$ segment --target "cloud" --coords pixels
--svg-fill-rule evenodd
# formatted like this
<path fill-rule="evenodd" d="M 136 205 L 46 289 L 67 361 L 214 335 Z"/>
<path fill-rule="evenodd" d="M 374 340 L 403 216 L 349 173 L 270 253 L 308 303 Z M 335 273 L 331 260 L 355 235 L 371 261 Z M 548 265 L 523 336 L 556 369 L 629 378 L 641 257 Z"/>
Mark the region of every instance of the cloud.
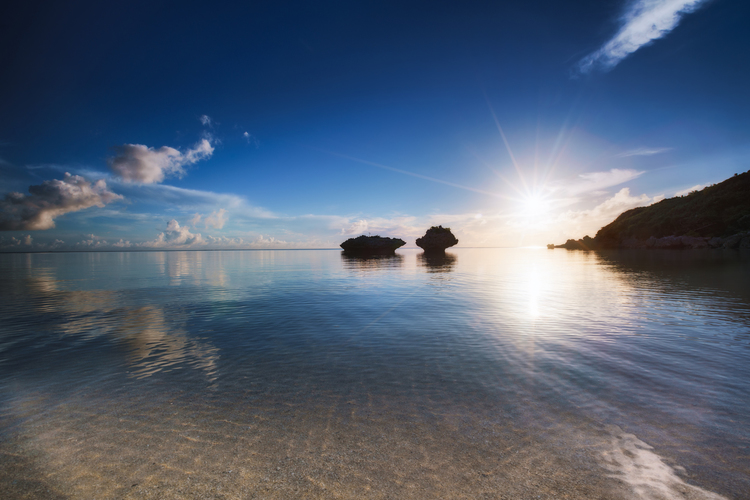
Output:
<path fill-rule="evenodd" d="M 125 241 L 121 238 L 120 240 L 112 245 L 113 247 L 124 248 L 128 248 L 132 246 L 131 242 L 129 241 Z"/>
<path fill-rule="evenodd" d="M 363 219 L 359 219 L 349 224 L 345 227 L 341 228 L 341 234 L 343 235 L 362 234 L 367 233 L 369 225 L 367 220 Z"/>
<path fill-rule="evenodd" d="M 125 181 L 146 184 L 160 183 L 168 176 L 174 175 L 181 178 L 186 173 L 184 167 L 211 157 L 214 150 L 210 138 L 203 138 L 192 148 L 183 153 L 174 148 L 166 146 L 157 149 L 138 144 L 127 144 L 115 147 L 116 156 L 108 160 L 109 165 L 113 172 Z"/>
<path fill-rule="evenodd" d="M 623 188 L 613 196 L 591 209 L 581 210 L 570 210 L 560 215 L 553 221 L 553 225 L 558 228 L 563 228 L 569 238 L 576 237 L 581 237 L 586 234 L 594 235 L 602 227 L 610 223 L 626 210 L 655 203 L 664 199 L 663 195 L 651 197 L 644 194 L 639 196 L 631 196 L 629 188 Z"/>
<path fill-rule="evenodd" d="M 222 209 L 213 212 L 205 218 L 205 228 L 212 227 L 215 229 L 222 229 L 227 220 L 226 214 L 226 210 L 222 208 Z"/>
<path fill-rule="evenodd" d="M 607 71 L 615 67 L 620 61 L 640 48 L 666 35 L 676 27 L 684 14 L 693 12 L 706 3 L 708 0 L 632 0 L 621 18 L 621 27 L 617 34 L 599 49 L 582 59 L 578 64 L 577 68 L 580 73 L 586 74 L 596 69 Z"/>
<path fill-rule="evenodd" d="M 97 236 L 93 234 L 84 235 L 84 239 L 75 244 L 77 247 L 81 247 L 100 248 L 109 246 L 108 242 L 101 237 Z"/>
<path fill-rule="evenodd" d="M 180 226 L 178 222 L 173 219 L 168 222 L 166 230 L 158 235 L 158 237 L 154 240 L 142 243 L 138 246 L 149 247 L 164 247 L 187 246 L 196 246 L 205 244 L 206 242 L 200 234 L 192 234 L 187 227 Z"/>
<path fill-rule="evenodd" d="M 260 235 L 246 245 L 250 248 L 263 249 L 274 249 L 294 247 L 296 245 L 291 245 L 287 241 L 281 240 L 271 236 L 265 237 L 262 235 Z"/>
<path fill-rule="evenodd" d="M 243 238 L 231 238 L 223 236 L 216 237 L 208 235 L 206 239 L 207 244 L 211 246 L 217 246 L 221 248 L 240 248 L 246 246 Z"/>
<path fill-rule="evenodd" d="M 192 213 L 209 212 L 219 207 L 225 207 L 233 216 L 251 218 L 278 218 L 275 214 L 263 208 L 250 205 L 244 197 L 238 195 L 208 191 L 189 189 L 163 184 L 144 184 L 118 183 L 118 190 L 127 196 L 131 200 L 152 204 L 159 204 L 168 205 Z"/>
<path fill-rule="evenodd" d="M 594 172 L 580 174 L 575 181 L 553 187 L 552 189 L 571 196 L 594 191 L 598 191 L 630 181 L 639 177 L 646 172 L 630 169 L 612 169 L 608 171 Z"/>
<path fill-rule="evenodd" d="M 205 115 L 201 115 L 199 119 L 202 124 L 202 125 L 210 127 L 214 124 L 212 120 L 209 116 L 204 114 Z"/>
<path fill-rule="evenodd" d="M 637 148 L 632 150 L 626 151 L 616 155 L 616 157 L 621 158 L 635 156 L 649 156 L 663 153 L 672 150 L 672 148 L 668 148 Z"/>
<path fill-rule="evenodd" d="M 33 185 L 29 187 L 29 196 L 14 191 L 8 194 L 0 202 L 0 230 L 43 230 L 55 227 L 54 219 L 64 214 L 81 210 L 94 206 L 104 207 L 106 204 L 124 197 L 108 190 L 104 180 L 98 180 L 93 184 L 81 176 L 66 173 L 62 180 L 53 180 L 45 181 L 40 185 Z"/>
<path fill-rule="evenodd" d="M 196 212 L 190 220 L 190 225 L 194 227 L 195 228 L 200 221 L 202 217 L 201 214 L 197 213 Z"/>
<path fill-rule="evenodd" d="M 675 193 L 675 196 L 683 196 L 691 193 L 692 192 L 701 190 L 706 187 L 706 186 L 699 184 L 698 184 L 687 189 L 679 191 Z"/>
<path fill-rule="evenodd" d="M 92 234 L 84 236 L 85 239 L 75 244 L 77 247 L 100 248 L 109 246 L 108 242 L 105 240 Z"/>

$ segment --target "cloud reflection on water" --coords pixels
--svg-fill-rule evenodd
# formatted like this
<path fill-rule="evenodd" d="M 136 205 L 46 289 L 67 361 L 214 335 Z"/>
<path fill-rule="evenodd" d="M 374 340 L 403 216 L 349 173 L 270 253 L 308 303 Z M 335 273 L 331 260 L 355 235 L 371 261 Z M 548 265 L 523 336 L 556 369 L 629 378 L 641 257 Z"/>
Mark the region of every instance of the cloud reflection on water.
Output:
<path fill-rule="evenodd" d="M 143 298 L 136 294 L 127 293 L 123 290 L 74 289 L 87 283 L 82 277 L 71 278 L 58 276 L 61 269 L 34 265 L 32 255 L 27 255 L 27 277 L 19 282 L 15 293 L 24 295 L 38 314 L 55 316 L 56 320 L 38 334 L 52 338 L 60 336 L 81 344 L 105 337 L 116 346 L 126 348 L 126 362 L 132 375 L 141 378 L 185 365 L 201 371 L 210 383 L 216 379 L 219 350 L 206 340 L 193 338 L 184 328 L 190 318 L 186 310 L 180 307 L 169 308 L 151 303 L 145 304 Z M 166 271 L 171 281 L 191 277 L 198 278 L 202 259 L 190 260 L 184 255 L 166 262 L 163 255 L 155 254 L 156 265 Z M 101 254 L 83 254 L 90 261 L 99 261 Z M 208 282 L 223 282 L 223 274 L 218 272 L 218 277 Z"/>

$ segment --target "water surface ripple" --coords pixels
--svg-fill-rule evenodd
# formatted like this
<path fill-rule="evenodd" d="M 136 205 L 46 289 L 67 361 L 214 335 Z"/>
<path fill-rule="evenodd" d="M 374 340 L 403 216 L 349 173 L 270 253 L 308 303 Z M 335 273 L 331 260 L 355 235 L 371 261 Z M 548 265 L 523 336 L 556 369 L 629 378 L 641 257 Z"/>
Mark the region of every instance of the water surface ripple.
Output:
<path fill-rule="evenodd" d="M 0 254 L 0 497 L 5 498 L 371 498 L 750 498 L 750 256 L 726 251 L 575 252 L 528 249 L 458 249 L 437 257 L 406 249 L 391 257 L 357 258 L 334 251 L 265 251 Z"/>

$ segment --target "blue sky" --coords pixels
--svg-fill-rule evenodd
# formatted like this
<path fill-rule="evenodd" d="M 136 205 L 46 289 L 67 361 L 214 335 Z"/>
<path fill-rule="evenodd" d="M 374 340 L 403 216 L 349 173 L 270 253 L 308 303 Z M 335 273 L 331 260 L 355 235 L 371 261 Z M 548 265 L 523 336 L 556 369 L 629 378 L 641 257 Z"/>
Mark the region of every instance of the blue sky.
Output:
<path fill-rule="evenodd" d="M 463 246 L 509 246 L 540 245 L 594 233 L 623 211 L 713 183 L 748 169 L 750 154 L 750 57 L 750 4 L 738 0 L 530 1 L 518 2 L 273 2 L 244 5 L 179 2 L 26 2 L 0 7 L 0 58 L 3 67 L 0 138 L 0 250 L 202 248 L 330 248 L 360 233 L 402 237 L 410 246 L 431 225 L 451 226 Z"/>

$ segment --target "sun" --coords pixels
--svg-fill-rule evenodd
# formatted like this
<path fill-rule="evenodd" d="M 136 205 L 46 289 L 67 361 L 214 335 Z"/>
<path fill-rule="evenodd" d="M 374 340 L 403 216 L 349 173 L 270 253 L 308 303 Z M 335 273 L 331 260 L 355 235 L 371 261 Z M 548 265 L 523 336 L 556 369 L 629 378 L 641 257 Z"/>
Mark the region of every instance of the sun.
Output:
<path fill-rule="evenodd" d="M 523 215 L 535 219 L 549 214 L 551 209 L 549 201 L 539 193 L 532 193 L 527 195 L 521 199 L 520 208 Z"/>

